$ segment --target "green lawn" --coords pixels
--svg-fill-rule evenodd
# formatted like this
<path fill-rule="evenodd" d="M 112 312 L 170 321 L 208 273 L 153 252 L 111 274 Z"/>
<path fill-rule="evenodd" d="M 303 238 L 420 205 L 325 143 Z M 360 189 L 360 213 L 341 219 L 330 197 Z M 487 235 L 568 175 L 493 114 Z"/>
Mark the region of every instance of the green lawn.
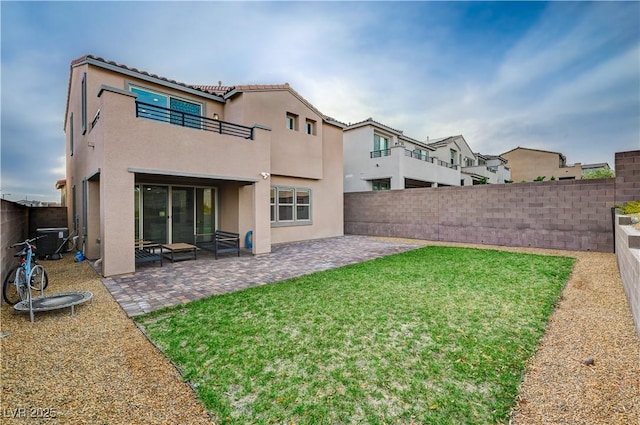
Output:
<path fill-rule="evenodd" d="M 151 338 L 182 371 L 218 424 L 397 424 L 482 424 L 507 423 L 527 359 L 533 354 L 562 289 L 570 275 L 574 260 L 570 258 L 531 255 L 488 250 L 441 247 L 428 247 L 388 257 L 200 301 L 137 318 Z"/>

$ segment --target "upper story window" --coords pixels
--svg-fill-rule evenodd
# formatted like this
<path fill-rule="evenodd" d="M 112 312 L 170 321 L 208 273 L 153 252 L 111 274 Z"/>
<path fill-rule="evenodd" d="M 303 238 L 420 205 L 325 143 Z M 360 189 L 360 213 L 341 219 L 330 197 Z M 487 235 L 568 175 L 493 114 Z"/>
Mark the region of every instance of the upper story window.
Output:
<path fill-rule="evenodd" d="M 286 123 L 287 129 L 294 130 L 298 131 L 298 115 L 291 113 L 287 113 L 286 116 Z"/>
<path fill-rule="evenodd" d="M 371 157 L 375 157 L 386 156 L 390 155 L 389 145 L 390 147 L 389 138 L 378 134 L 374 134 L 374 142 L 373 151 Z"/>
<path fill-rule="evenodd" d="M 74 152 L 74 117 L 72 112 L 70 115 L 69 121 L 69 125 L 70 145 L 70 156 L 73 156 Z"/>
<path fill-rule="evenodd" d="M 310 119 L 306 119 L 305 128 L 305 130 L 306 134 L 311 135 L 316 135 L 316 121 Z"/>
<path fill-rule="evenodd" d="M 469 158 L 465 157 L 465 161 L 464 162 L 466 167 L 469 167 L 474 166 L 474 160 L 471 158 Z"/>
<path fill-rule="evenodd" d="M 415 148 L 413 152 L 413 156 L 421 160 L 426 161 L 428 157 L 427 151 L 423 149 L 417 148 Z"/>
<path fill-rule="evenodd" d="M 88 74 L 84 73 L 81 85 L 81 107 L 82 129 L 82 134 L 85 134 L 87 130 L 87 75 Z"/>
<path fill-rule="evenodd" d="M 168 122 L 194 128 L 201 128 L 201 119 L 202 105 L 197 103 L 191 102 L 178 98 L 143 89 L 136 87 L 130 87 L 131 92 L 137 94 L 137 101 L 147 105 L 141 105 L 138 116 L 151 119 Z"/>
<path fill-rule="evenodd" d="M 451 149 L 450 150 L 450 164 L 453 165 L 456 163 L 456 156 L 457 152 L 455 150 Z"/>

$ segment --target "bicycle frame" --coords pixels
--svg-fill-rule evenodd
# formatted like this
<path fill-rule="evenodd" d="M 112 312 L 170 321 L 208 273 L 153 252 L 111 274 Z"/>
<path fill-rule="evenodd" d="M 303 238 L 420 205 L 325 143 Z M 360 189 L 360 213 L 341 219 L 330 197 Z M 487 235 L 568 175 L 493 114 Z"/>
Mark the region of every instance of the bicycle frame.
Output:
<path fill-rule="evenodd" d="M 14 282 L 17 291 L 22 301 L 28 301 L 31 321 L 33 322 L 32 300 L 31 293 L 31 279 L 36 268 L 41 266 L 35 264 L 34 251 L 31 242 L 32 242 L 39 238 L 35 238 L 11 245 L 9 248 L 15 248 L 23 246 L 20 256 L 20 267 L 22 268 L 25 279 L 19 279 L 17 272 Z M 43 295 L 44 289 L 41 284 L 40 291 L 40 295 Z"/>

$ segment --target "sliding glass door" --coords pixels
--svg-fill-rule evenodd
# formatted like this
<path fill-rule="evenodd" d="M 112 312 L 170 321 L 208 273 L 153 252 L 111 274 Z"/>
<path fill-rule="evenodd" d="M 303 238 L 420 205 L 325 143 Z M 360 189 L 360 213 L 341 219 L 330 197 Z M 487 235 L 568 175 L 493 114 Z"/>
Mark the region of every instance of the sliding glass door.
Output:
<path fill-rule="evenodd" d="M 172 239 L 172 243 L 194 243 L 194 188 L 190 187 L 171 187 L 172 198 L 172 213 L 171 217 Z"/>
<path fill-rule="evenodd" d="M 164 186 L 144 186 L 142 193 L 142 239 L 160 243 L 164 243 L 167 241 L 168 199 L 168 187 Z"/>
<path fill-rule="evenodd" d="M 194 243 L 194 234 L 212 234 L 216 228 L 216 188 L 205 187 L 170 186 L 150 185 L 136 185 L 134 193 L 135 211 L 135 239 L 142 239 L 160 243 Z M 211 241 L 211 236 L 200 236 L 198 241 Z"/>

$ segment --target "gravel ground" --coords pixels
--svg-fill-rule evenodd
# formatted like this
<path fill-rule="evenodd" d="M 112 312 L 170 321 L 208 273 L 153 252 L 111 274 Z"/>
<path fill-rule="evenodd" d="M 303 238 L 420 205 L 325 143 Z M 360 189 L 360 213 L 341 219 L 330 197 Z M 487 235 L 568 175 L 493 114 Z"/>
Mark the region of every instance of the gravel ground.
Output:
<path fill-rule="evenodd" d="M 112 298 L 88 263 L 74 263 L 70 254 L 62 260 L 42 262 L 50 274 L 49 293 L 71 290 L 88 290 L 94 294 L 93 303 L 76 307 L 75 316 L 71 316 L 69 309 L 36 315 L 36 322 L 31 325 L 27 315 L 14 313 L 12 306 L 2 305 L 0 333 L 9 335 L 0 339 L 2 424 L 187 424 L 212 423 L 207 413 L 175 369 L 142 334 Z M 572 256 L 578 259 L 573 273 L 537 353 L 529 362 L 511 423 L 519 425 L 552 424 L 640 424 L 640 345 L 622 287 L 614 254 L 492 247 L 513 251 Z M 582 361 L 590 356 L 594 365 L 586 366 Z M 420 244 L 439 244 L 416 240 Z"/>
<path fill-rule="evenodd" d="M 66 255 L 61 261 L 41 261 L 49 273 L 50 281 L 46 293 L 74 290 L 88 290 L 94 294 L 93 302 L 76 307 L 74 316 L 70 316 L 70 309 L 36 314 L 35 323 L 31 324 L 28 315 L 14 313 L 13 307 L 3 304 L 1 311 L 1 333 L 10 335 L 1 339 L 1 394 L 2 424 L 196 424 L 211 423 L 208 414 L 171 364 L 146 338 L 124 313 L 102 284 L 100 279 L 87 262 L 74 263 L 71 255 Z"/>

